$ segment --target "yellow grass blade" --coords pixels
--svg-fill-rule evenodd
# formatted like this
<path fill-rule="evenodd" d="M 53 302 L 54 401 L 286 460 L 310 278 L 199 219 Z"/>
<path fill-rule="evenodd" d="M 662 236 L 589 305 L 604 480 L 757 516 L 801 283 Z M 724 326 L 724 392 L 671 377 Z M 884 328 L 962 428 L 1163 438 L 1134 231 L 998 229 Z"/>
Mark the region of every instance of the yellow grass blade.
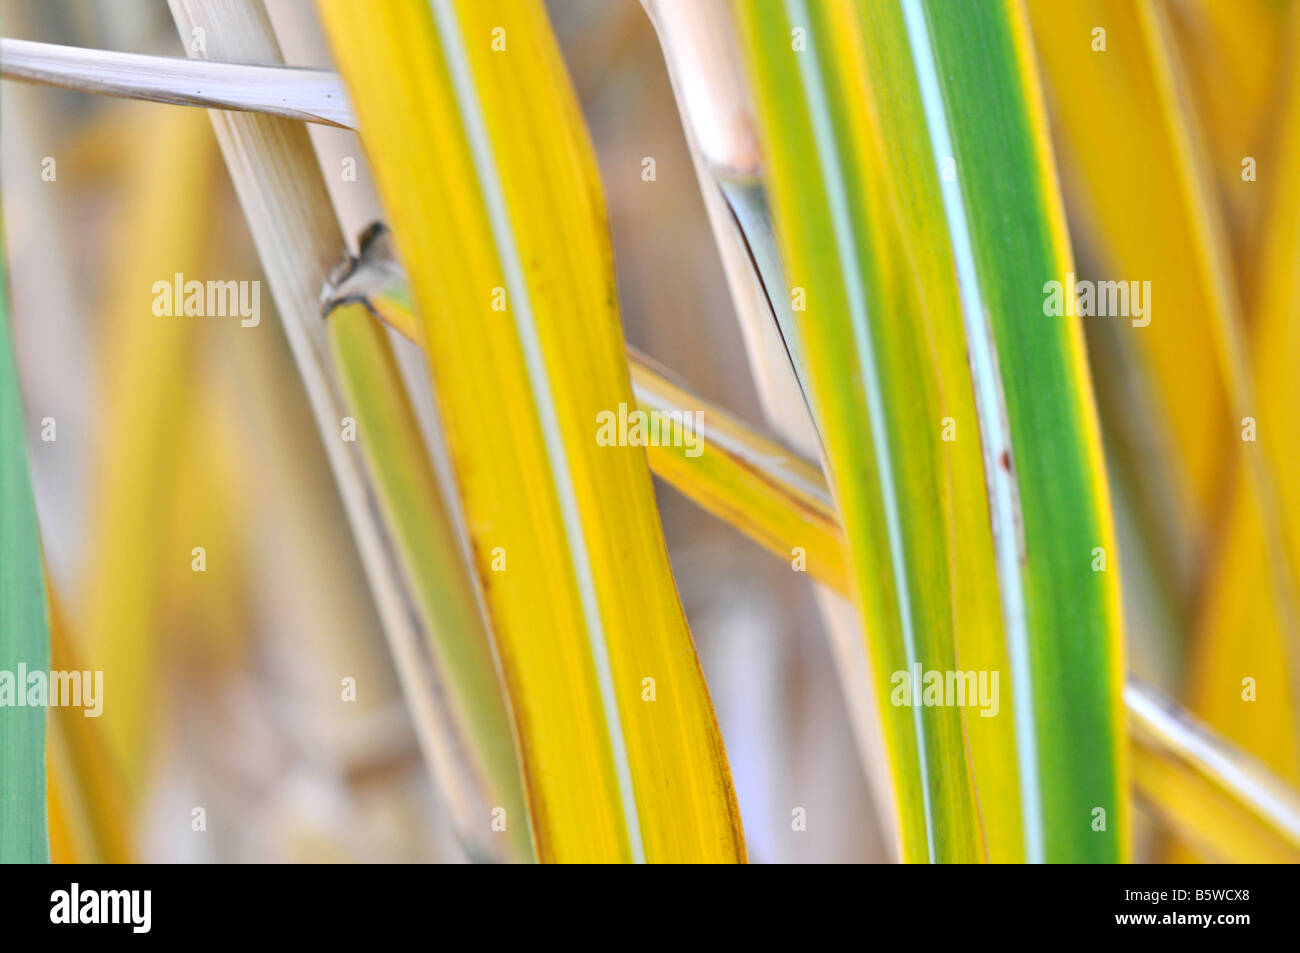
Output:
<path fill-rule="evenodd" d="M 48 725 L 47 762 L 51 860 L 56 863 L 127 863 L 131 861 L 132 804 L 121 768 L 109 751 L 98 717 L 88 719 L 81 707 L 51 707 Z M 52 670 L 58 671 L 86 671 L 66 629 L 66 623 L 47 576 L 47 589 L 50 593 L 50 626 Z"/>
<path fill-rule="evenodd" d="M 632 405 L 594 162 L 541 5 L 531 0 L 491 5 L 403 0 L 372 7 L 327 0 L 318 5 L 359 119 L 362 134 L 412 287 L 468 527 L 519 732 L 540 860 L 741 860 L 745 855 L 723 747 L 668 567 L 644 453 L 637 447 L 600 446 L 595 437 L 601 414 Z"/>
<path fill-rule="evenodd" d="M 1224 210 L 1238 282 L 1250 321 L 1250 304 L 1257 278 L 1262 222 L 1272 184 L 1281 168 L 1273 137 L 1284 103 L 1278 93 L 1278 76 L 1284 74 L 1288 45 L 1293 43 L 1299 7 L 1275 0 L 1240 0 L 1231 4 L 1215 0 L 1185 0 L 1167 5 L 1171 25 L 1206 136 L 1217 197 Z M 1243 164 L 1253 159 L 1255 182 L 1243 181 Z"/>
<path fill-rule="evenodd" d="M 1075 233 L 1084 235 L 1097 257 L 1098 279 L 1151 282 L 1147 314 L 1141 318 L 1090 317 L 1092 336 L 1115 340 L 1120 351 L 1136 356 L 1131 369 L 1116 361 L 1098 361 L 1101 401 L 1125 457 L 1146 461 L 1134 478 L 1137 497 L 1157 539 L 1157 563 L 1173 574 L 1179 596 L 1186 599 L 1207 555 L 1238 450 L 1240 420 L 1253 402 L 1243 342 L 1241 310 L 1220 211 L 1205 154 L 1205 138 L 1173 50 L 1171 32 L 1160 3 L 1113 0 L 1084 4 L 1030 0 L 1027 5 L 1055 123 L 1053 127 Z M 1125 148 L 1097 148 L 1102 141 L 1125 143 Z M 1106 397 L 1124 387 L 1121 398 Z"/>
<path fill-rule="evenodd" d="M 690 412 L 701 415 L 700 446 L 660 444 L 646 448 L 651 469 L 707 511 L 733 525 L 745 523 L 746 532 L 771 551 L 807 571 L 809 562 L 818 565 L 818 575 L 838 579 L 847 578 L 847 567 L 839 525 L 827 515 L 829 500 L 819 468 L 774 442 L 753 433 L 723 409 L 706 402 L 676 385 L 633 351 L 630 371 L 639 410 L 671 416 Z"/>
<path fill-rule="evenodd" d="M 679 443 L 657 443 L 645 449 L 652 470 L 707 511 L 738 527 L 778 555 L 802 566 L 816 564 L 816 577 L 833 579 L 838 590 L 845 595 L 847 574 L 841 531 L 832 510 L 820 468 L 773 441 L 756 434 L 727 411 L 674 384 L 666 373 L 632 348 L 627 354 L 636 409 L 683 419 L 687 413 L 696 415 L 695 443 L 687 433 Z M 390 253 L 387 241 L 376 240 L 387 231 L 376 224 L 363 241 L 358 259 L 328 291 L 327 310 L 355 301 L 403 336 L 418 343 L 418 321 L 411 307 L 404 274 Z"/>
<path fill-rule="evenodd" d="M 82 655 L 88 667 L 101 670 L 115 697 L 98 726 L 132 788 L 141 781 L 154 719 L 153 700 L 157 699 L 159 608 L 170 562 L 188 571 L 192 546 L 172 553 L 165 550 L 170 536 L 156 532 L 156 513 L 175 485 L 176 447 L 192 406 L 185 389 L 191 375 L 195 319 L 153 315 L 153 283 L 198 271 L 204 197 L 209 195 L 215 157 L 210 130 L 201 111 L 133 107 L 140 141 L 168 142 L 168 147 L 132 157 L 122 201 L 123 223 L 114 243 L 119 259 L 108 269 L 110 312 L 103 317 L 104 367 L 112 369 L 101 403 L 107 425 L 100 435 L 87 559 L 82 616 L 72 621 L 83 642 Z"/>
<path fill-rule="evenodd" d="M 1187 673 L 1191 709 L 1288 778 L 1296 778 L 1300 680 L 1300 626 L 1296 598 L 1300 553 L 1294 541 L 1296 493 L 1285 449 L 1292 447 L 1284 370 L 1268 382 L 1261 361 L 1287 352 L 1284 332 L 1260 350 L 1270 312 L 1281 325 L 1292 312 L 1287 289 L 1268 290 L 1264 283 L 1291 272 L 1295 246 L 1278 227 L 1260 243 L 1267 256 L 1245 253 L 1236 272 L 1228 248 L 1228 221 L 1258 200 L 1234 198 L 1243 190 L 1269 190 L 1277 207 L 1296 206 L 1280 159 L 1262 163 L 1267 179 L 1247 182 L 1239 154 L 1228 177 L 1226 150 L 1249 134 L 1243 125 L 1268 97 L 1254 96 L 1225 127 L 1234 85 L 1270 82 L 1257 71 L 1271 57 L 1266 39 L 1257 64 L 1239 64 L 1216 93 L 1201 89 L 1204 125 L 1187 72 L 1221 78 L 1202 61 L 1184 62 L 1176 55 L 1174 23 L 1205 29 L 1206 18 L 1239 21 L 1212 39 L 1227 56 L 1244 56 L 1242 34 L 1285 14 L 1248 2 L 1230 10 L 1193 2 L 1173 16 L 1162 2 L 1110 0 L 1091 5 L 1032 2 L 1028 5 L 1056 119 L 1055 127 L 1075 228 L 1088 237 L 1107 279 L 1151 281 L 1149 326 L 1132 327 L 1113 318 L 1092 318 L 1093 339 L 1108 343 L 1099 360 L 1099 391 L 1121 460 L 1137 460 L 1126 481 L 1145 522 L 1152 566 L 1171 577 L 1176 624 L 1196 632 Z M 1254 360 L 1246 345 L 1246 327 L 1256 327 Z M 1126 143 L 1123 149 L 1097 149 L 1100 140 Z M 1237 273 L 1260 284 L 1238 289 Z M 1238 240 L 1238 254 L 1255 245 Z"/>
<path fill-rule="evenodd" d="M 1135 791 L 1185 843 L 1218 860 L 1240 863 L 1300 863 L 1300 797 L 1263 766 L 1135 680 L 1130 680 L 1124 694 L 1130 715 L 1130 746 Z"/>
<path fill-rule="evenodd" d="M 1226 535 L 1211 574 L 1191 672 L 1190 700 L 1194 709 L 1228 737 L 1261 758 L 1292 783 L 1300 782 L 1300 742 L 1294 717 L 1300 704 L 1294 679 L 1297 658 L 1288 650 L 1287 618 L 1275 602 L 1259 597 L 1259 586 L 1275 569 L 1267 531 L 1272 515 L 1261 510 L 1244 464 L 1237 466 Z M 1294 450 L 1300 438 L 1296 409 L 1300 393 L 1295 372 L 1300 363 L 1300 277 L 1295 266 L 1300 252 L 1300 186 L 1283 167 L 1300 159 L 1300 70 L 1292 64 L 1286 86 L 1286 110 L 1277 153 L 1283 162 L 1268 175 L 1272 198 L 1257 273 L 1259 281 L 1254 318 L 1253 362 L 1258 378 L 1258 403 L 1253 415 L 1261 452 L 1279 479 L 1280 527 L 1292 565 L 1300 565 L 1300 472 L 1296 468 Z"/>
<path fill-rule="evenodd" d="M 162 631 L 179 631 L 185 638 L 168 642 L 163 649 L 174 660 L 200 663 L 213 679 L 246 659 L 254 627 L 247 587 L 251 541 L 256 531 L 255 525 L 240 516 L 250 511 L 252 494 L 246 482 L 255 457 L 248 453 L 246 437 L 228 402 L 232 395 L 216 391 L 226 383 L 212 378 L 210 366 L 188 380 L 187 402 L 191 405 L 183 431 L 171 448 L 173 484 L 186 490 L 167 501 L 158 500 L 160 514 L 168 521 L 162 535 L 167 552 L 188 555 L 200 544 L 205 552 L 205 572 L 194 573 L 190 557 L 165 563 L 158 600 Z M 219 329 L 211 326 L 195 337 L 197 342 L 213 344 L 210 334 Z"/>

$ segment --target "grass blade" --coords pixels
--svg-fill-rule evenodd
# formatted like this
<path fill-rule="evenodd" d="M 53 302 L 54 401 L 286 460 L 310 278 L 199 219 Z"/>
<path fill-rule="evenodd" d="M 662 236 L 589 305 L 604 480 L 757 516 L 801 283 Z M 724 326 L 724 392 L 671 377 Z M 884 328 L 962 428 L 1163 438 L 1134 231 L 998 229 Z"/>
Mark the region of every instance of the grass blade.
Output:
<path fill-rule="evenodd" d="M 652 470 L 711 514 L 737 526 L 782 558 L 790 559 L 797 544 L 807 560 L 819 566 L 813 576 L 835 579 L 842 593 L 847 572 L 840 530 L 819 468 L 751 430 L 725 410 L 702 399 L 673 383 L 666 374 L 634 349 L 628 349 L 628 359 L 636 408 L 646 413 L 665 413 L 682 420 L 687 412 L 698 413 L 699 453 L 689 446 L 658 443 L 645 449 Z M 356 302 L 408 339 L 419 343 L 418 323 L 400 266 L 392 256 L 382 226 L 372 226 L 356 261 L 327 291 L 326 311 Z"/>
<path fill-rule="evenodd" d="M 741 860 L 745 854 L 721 740 L 672 582 L 644 456 L 639 448 L 600 446 L 595 439 L 599 413 L 632 404 L 615 301 L 611 261 L 592 157 L 541 5 L 530 0 L 494 6 L 408 0 L 367 8 L 327 1 L 318 6 L 359 117 L 361 131 L 412 287 L 473 546 L 520 735 L 539 856 L 542 860 Z M 570 333 L 575 314 L 583 320 L 581 336 Z"/>
<path fill-rule="evenodd" d="M 51 858 L 54 863 L 126 863 L 131 861 L 130 830 L 131 802 L 125 776 L 110 750 L 96 720 L 88 720 L 79 708 L 61 707 L 51 709 L 48 725 L 48 806 Z M 86 671 L 66 628 L 66 624 L 50 585 L 51 651 L 53 668 L 58 671 Z"/>
<path fill-rule="evenodd" d="M 61 46 L 10 38 L 0 38 L 0 76 L 26 81 L 139 100 L 222 109 L 237 109 L 338 126 L 352 126 L 352 112 L 340 80 L 332 71 L 292 67 L 224 63 Z"/>
<path fill-rule="evenodd" d="M 532 849 L 511 720 L 505 706 L 490 638 L 450 518 L 443 507 L 437 480 L 424 449 L 414 411 L 403 387 L 400 371 L 385 332 L 362 303 L 343 304 L 327 315 L 330 342 L 343 389 L 357 422 L 358 434 L 411 589 L 434 644 L 435 662 L 452 696 L 449 707 L 459 727 L 448 736 L 466 739 L 478 759 L 463 751 L 445 757 L 473 772 L 479 765 L 491 775 L 481 785 L 502 799 L 507 833 L 512 845 L 508 856 L 530 858 Z M 460 784 L 459 774 L 446 780 L 451 785 Z"/>
<path fill-rule="evenodd" d="M 205 222 L 215 155 L 203 115 L 192 111 L 146 109 L 135 114 L 127 128 L 142 139 L 170 142 L 170 150 L 157 150 L 124 168 L 122 211 L 106 296 L 115 305 L 105 313 L 101 355 L 108 372 L 98 398 L 110 411 L 97 465 L 96 492 L 87 533 L 87 570 L 80 582 L 81 608 L 75 622 L 84 661 L 102 672 L 116 699 L 99 721 L 108 746 L 131 790 L 144 781 L 156 718 L 156 695 L 147 688 L 159 680 L 161 651 L 156 640 L 170 565 L 188 571 L 192 541 L 170 553 L 168 537 L 151 532 L 159 508 L 171 504 L 178 469 L 176 447 L 195 414 L 187 383 L 193 376 L 197 325 L 192 320 L 154 316 L 145 293 L 159 280 L 170 281 L 175 274 L 194 274 L 201 265 L 201 223 Z M 121 559 L 122 546 L 130 545 L 132 558 Z"/>
<path fill-rule="evenodd" d="M 46 809 L 46 707 L 27 707 L 27 685 L 21 672 L 50 672 L 49 623 L 40 538 L 27 463 L 26 430 L 13 348 L 4 269 L 0 266 L 0 673 L 0 690 L 8 696 L 0 711 L 0 863 L 47 862 L 49 855 Z"/>
<path fill-rule="evenodd" d="M 1134 783 L 1136 791 L 1184 841 L 1216 858 L 1238 863 L 1300 863 L 1300 798 L 1265 767 L 1136 680 L 1130 679 L 1124 693 L 1130 716 Z"/>
<path fill-rule="evenodd" d="M 415 602 L 386 526 L 379 520 L 366 463 L 356 443 L 341 440 L 340 428 L 349 411 L 333 371 L 324 324 L 320 319 L 320 297 L 330 271 L 345 254 L 345 245 L 307 131 L 302 124 L 273 116 L 215 110 L 208 112 L 270 285 L 275 303 L 309 397 L 402 683 L 423 753 L 447 799 L 459 838 L 477 855 L 496 856 L 506 845 L 491 829 L 490 808 L 504 800 L 476 785 L 490 774 L 481 770 L 462 773 L 460 764 L 443 760 L 448 753 L 464 749 L 448 735 L 458 722 L 446 709 L 447 694 L 430 659 L 430 637 L 410 608 Z M 171 0 L 170 6 L 181 35 L 188 38 L 197 26 L 205 30 L 208 54 L 229 62 L 279 63 L 279 48 L 262 4 L 230 0 Z M 458 797 L 468 789 L 473 797 Z"/>
<path fill-rule="evenodd" d="M 766 424 L 788 446 L 813 459 L 822 459 L 822 449 L 802 384 L 806 376 L 771 215 L 756 130 L 758 125 L 727 0 L 643 0 L 661 47 L 706 210 L 724 270 Z M 886 762 L 874 688 L 857 612 L 845 596 L 814 585 L 818 612 L 847 706 L 860 761 L 889 860 L 896 860 L 898 822 Z M 808 532 L 803 550 L 808 558 L 815 558 L 816 533 Z M 693 497 L 708 509 L 708 498 Z M 719 420 L 716 411 L 705 421 Z"/>
<path fill-rule="evenodd" d="M 1264 760 L 1291 783 L 1300 783 L 1300 738 L 1295 721 L 1300 712 L 1300 696 L 1284 607 L 1258 596 L 1261 578 L 1268 578 L 1275 562 L 1266 528 L 1273 517 L 1260 504 L 1244 460 L 1239 459 L 1229 505 L 1227 529 L 1208 578 L 1200 630 L 1189 669 L 1190 696 L 1193 709 L 1231 739 Z M 1300 431 L 1294 416 L 1297 396 L 1295 369 L 1300 358 L 1300 312 L 1296 309 L 1300 285 L 1295 265 L 1300 249 L 1300 190 L 1290 175 L 1278 175 L 1271 184 L 1270 207 L 1264 219 L 1261 246 L 1265 251 L 1254 264 L 1252 365 L 1258 380 L 1258 398 L 1253 414 L 1260 434 L 1258 449 L 1278 478 L 1278 527 L 1293 566 L 1300 565 L 1300 474 L 1296 469 L 1294 451 Z M 1300 70 L 1292 63 L 1287 78 L 1278 148 L 1279 166 L 1293 163 L 1300 154 Z M 1248 702 L 1244 693 L 1247 677 L 1254 689 Z"/>
<path fill-rule="evenodd" d="M 1156 304 L 1148 326 L 1118 329 L 1120 351 L 1137 355 L 1133 376 L 1151 380 L 1151 392 L 1136 404 L 1122 393 L 1114 402 L 1117 435 L 1126 440 L 1124 421 L 1148 403 L 1173 452 L 1164 466 L 1151 466 L 1150 444 L 1128 440 L 1120 456 L 1144 461 L 1136 470 L 1136 495 L 1143 511 L 1175 510 L 1161 525 L 1185 527 L 1185 536 L 1164 540 L 1154 564 L 1176 570 L 1176 593 L 1189 617 L 1200 606 L 1205 617 L 1187 621 L 1204 632 L 1192 674 L 1194 709 L 1241 743 L 1272 745 L 1256 752 L 1289 777 L 1296 777 L 1300 713 L 1300 619 L 1297 615 L 1297 558 L 1294 520 L 1288 518 L 1287 442 L 1270 418 L 1269 397 L 1255 383 L 1245 319 L 1208 157 L 1212 152 L 1174 49 L 1173 33 L 1163 4 L 1107 0 L 1090 9 L 1068 4 L 1028 5 L 1057 121 L 1055 128 L 1069 187 L 1086 210 L 1077 221 L 1101 252 L 1101 264 L 1123 277 L 1150 280 Z M 1269 680 L 1265 709 L 1239 703 L 1243 674 Z M 1069 37 L 1089 37 L 1096 27 L 1112 38 L 1104 52 Z M 1099 150 L 1093 146 L 1098 135 L 1133 145 L 1127 150 Z M 1259 441 L 1242 439 L 1247 418 L 1259 423 Z M 1206 575 L 1221 577 L 1202 607 Z M 1273 252 L 1294 253 L 1280 234 Z M 1242 728 L 1258 716 L 1270 731 Z M 1268 599 L 1256 598 L 1260 579 L 1267 580 Z M 1274 673 L 1281 673 L 1287 685 L 1273 685 Z M 1259 269 L 1260 290 L 1270 278 Z M 1103 379 L 1103 391 L 1118 383 Z"/>
<path fill-rule="evenodd" d="M 1182 567 L 1183 586 L 1196 569 L 1176 557 L 1180 544 L 1203 550 L 1227 471 L 1221 451 L 1231 437 L 1230 392 L 1217 349 L 1215 328 L 1237 323 L 1237 302 L 1205 180 L 1197 174 L 1195 140 L 1183 102 L 1169 81 L 1170 65 L 1153 34 L 1148 1 L 1106 0 L 1091 9 L 1083 5 L 1033 2 L 1026 4 L 1055 119 L 1053 130 L 1071 198 L 1074 228 L 1094 241 L 1110 278 L 1151 280 L 1152 308 L 1149 325 L 1116 330 L 1137 354 L 1154 391 L 1146 399 L 1155 404 L 1163 444 L 1171 447 L 1174 464 L 1143 494 L 1144 508 L 1158 514 L 1172 505 L 1177 514 L 1165 524 L 1187 528 L 1188 543 L 1171 542 L 1167 567 Z M 1133 144 L 1131 150 L 1096 149 L 1097 136 Z M 1106 30 L 1106 51 L 1093 50 L 1092 29 Z"/>
<path fill-rule="evenodd" d="M 900 798 L 905 859 L 963 860 L 997 851 L 996 859 L 1116 859 L 1126 843 L 1120 750 L 1120 646 L 1115 575 L 1089 571 L 1097 546 L 1112 553 L 1105 486 L 1077 324 L 1025 320 L 1042 312 L 1044 282 L 1065 276 L 1068 255 L 1018 10 L 1007 4 L 969 5 L 937 15 L 929 4 L 736 4 L 754 79 L 777 226 L 791 284 L 808 296 L 799 324 L 814 404 L 854 565 L 855 584 L 883 697 L 894 671 L 980 669 L 1008 672 L 1012 698 L 997 719 L 964 718 L 952 709 L 882 710 Z M 1089 826 L 1099 807 L 1108 819 L 1104 833 Z M 945 418 L 965 430 L 941 441 Z M 888 88 L 889 110 L 875 101 Z M 1077 738 L 1091 739 L 1080 757 Z"/>

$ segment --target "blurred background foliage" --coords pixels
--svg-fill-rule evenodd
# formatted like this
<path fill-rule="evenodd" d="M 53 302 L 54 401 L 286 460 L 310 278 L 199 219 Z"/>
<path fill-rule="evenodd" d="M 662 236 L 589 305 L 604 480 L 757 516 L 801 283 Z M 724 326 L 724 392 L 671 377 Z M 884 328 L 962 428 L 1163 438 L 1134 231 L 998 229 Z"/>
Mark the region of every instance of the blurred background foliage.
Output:
<path fill-rule="evenodd" d="M 204 113 L 5 81 L 0 87 L 4 128 L 2 180 L 16 340 L 30 425 L 33 476 L 52 583 L 81 667 L 103 669 L 113 699 L 101 721 L 121 766 L 132 830 L 123 848 L 140 860 L 464 860 L 420 758 L 383 637 L 302 389 L 264 283 L 258 328 L 219 319 L 158 324 L 141 289 L 172 273 L 260 279 L 260 267 Z M 885 855 L 808 583 L 737 532 L 657 483 L 675 575 L 723 730 L 753 861 L 865 860 Z M 639 4 L 585 0 L 548 5 L 597 150 L 610 216 L 628 342 L 671 368 L 698 393 L 750 419 L 762 418 L 655 33 Z M 182 55 L 166 4 L 121 0 L 90 4 L 0 0 L 3 35 L 87 47 Z M 297 51 L 281 34 L 288 63 L 329 66 L 323 42 L 307 28 Z M 793 803 L 837 823 L 795 835 L 788 820 Z M 272 18 L 314 20 L 311 0 L 271 0 Z M 357 153 L 346 131 L 310 127 L 336 151 Z M 46 155 L 57 157 L 58 188 L 37 188 Z M 195 805 L 205 806 L 209 837 L 193 837 L 189 818 Z M 339 704 L 343 676 L 358 679 L 357 703 Z M 191 572 L 191 548 L 207 547 L 207 573 Z M 642 157 L 656 158 L 657 183 L 641 181 Z M 40 421 L 57 420 L 57 441 L 40 441 Z"/>

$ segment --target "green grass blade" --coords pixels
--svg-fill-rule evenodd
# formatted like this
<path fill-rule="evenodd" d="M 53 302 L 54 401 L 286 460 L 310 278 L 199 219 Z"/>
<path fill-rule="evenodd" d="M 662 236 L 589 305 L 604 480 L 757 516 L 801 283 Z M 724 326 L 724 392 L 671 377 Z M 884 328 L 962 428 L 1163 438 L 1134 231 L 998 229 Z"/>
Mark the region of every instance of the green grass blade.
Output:
<path fill-rule="evenodd" d="M 48 862 L 49 853 L 46 814 L 45 743 L 46 707 L 17 707 L 28 686 L 18 683 L 21 671 L 48 673 L 50 664 L 49 627 L 41 546 L 27 463 L 24 417 L 9 324 L 6 283 L 0 266 L 0 681 L 0 862 Z"/>
<path fill-rule="evenodd" d="M 449 736 L 467 739 L 467 750 L 455 753 L 464 770 L 486 775 L 481 786 L 493 802 L 484 809 L 484 824 L 490 815 L 487 808 L 504 807 L 506 823 L 502 836 L 509 846 L 497 855 L 517 860 L 532 859 L 533 853 L 513 730 L 483 614 L 450 516 L 447 512 L 385 329 L 361 303 L 346 303 L 327 314 L 328 334 L 341 385 L 357 423 L 358 437 L 411 592 L 431 642 L 437 675 L 458 729 Z M 445 783 L 459 784 L 458 776 Z"/>
<path fill-rule="evenodd" d="M 1038 784 L 1042 800 L 1042 860 L 1114 862 L 1128 853 L 1124 773 L 1122 693 L 1123 664 L 1116 551 L 1095 410 L 1078 321 L 1044 316 L 1046 282 L 1063 280 L 1073 267 L 1024 14 L 1016 2 L 966 5 L 956 17 L 946 6 L 927 0 L 924 11 L 956 167 L 975 271 L 996 352 L 1019 503 L 1025 620 Z"/>
<path fill-rule="evenodd" d="M 1126 831 L 1120 738 L 1121 653 L 1114 551 L 1095 417 L 1077 323 L 1044 316 L 1044 285 L 1069 271 L 1069 255 L 1021 11 L 1009 2 L 935 8 L 916 3 L 788 2 L 735 5 L 753 76 L 773 209 L 792 293 L 804 298 L 795 314 L 813 403 L 845 532 L 872 659 L 899 805 L 903 858 L 911 860 L 1102 860 L 1122 857 Z M 1001 674 L 999 712 L 985 719 L 972 708 L 887 704 L 896 675 L 919 665 L 928 673 L 987 671 Z M 1111 561 L 1110 572 L 1093 572 L 1099 548 Z"/>

